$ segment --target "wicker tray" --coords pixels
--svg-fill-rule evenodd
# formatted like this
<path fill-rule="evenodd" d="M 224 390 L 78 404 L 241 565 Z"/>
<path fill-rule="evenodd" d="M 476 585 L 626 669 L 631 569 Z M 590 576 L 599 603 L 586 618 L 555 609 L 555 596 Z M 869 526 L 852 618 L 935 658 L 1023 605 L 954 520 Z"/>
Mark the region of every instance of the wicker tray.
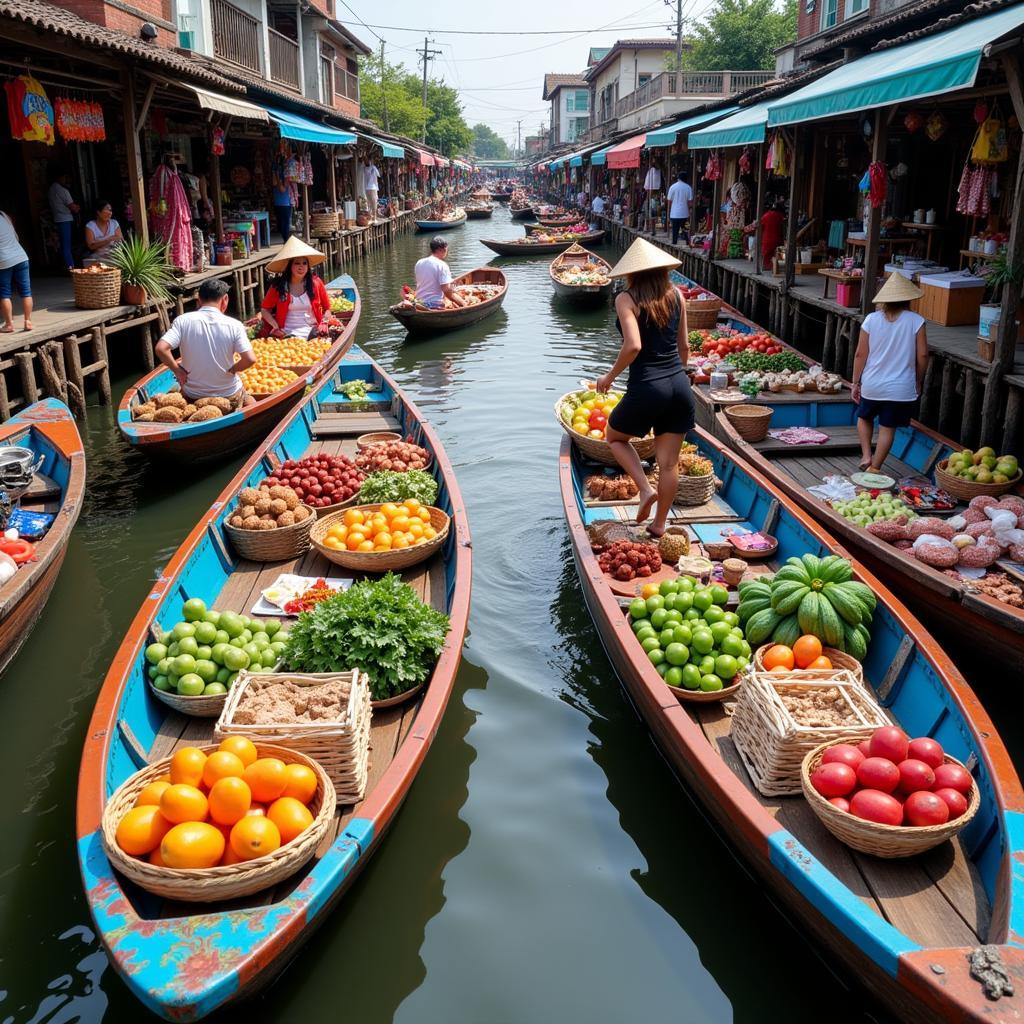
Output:
<path fill-rule="evenodd" d="M 366 448 L 375 444 L 395 442 L 400 442 L 402 439 L 402 435 L 393 431 L 377 431 L 363 434 L 357 437 L 356 441 L 357 449 L 361 451 Z"/>
<path fill-rule="evenodd" d="M 822 654 L 830 660 L 835 670 L 844 670 L 850 673 L 858 684 L 864 685 L 863 669 L 861 663 L 851 656 L 834 648 L 823 646 Z M 767 643 L 758 648 L 754 653 L 752 661 L 755 670 L 759 672 L 766 672 L 763 661 L 763 655 L 775 644 Z M 804 672 L 810 672 L 819 670 L 809 670 L 793 669 L 794 676 Z"/>
<path fill-rule="evenodd" d="M 720 298 L 698 300 L 688 300 L 685 303 L 687 330 L 702 329 L 710 329 L 715 327 L 723 304 Z"/>
<path fill-rule="evenodd" d="M 676 497 L 674 504 L 686 507 L 703 505 L 709 501 L 714 494 L 718 483 L 713 473 L 695 477 L 679 474 Z"/>
<path fill-rule="evenodd" d="M 186 696 L 174 692 L 158 690 L 150 681 L 149 688 L 153 697 L 180 713 L 193 717 L 208 718 L 215 718 L 220 715 L 227 699 L 228 693 L 212 695 Z"/>
<path fill-rule="evenodd" d="M 322 519 L 335 512 L 344 510 L 352 506 L 358 502 L 358 490 L 353 496 L 346 501 L 314 509 L 317 519 Z"/>
<path fill-rule="evenodd" d="M 763 440 L 767 435 L 770 423 L 774 410 L 767 406 L 740 404 L 725 407 L 723 412 L 741 438 L 753 442 Z"/>
<path fill-rule="evenodd" d="M 619 466 L 608 442 L 579 435 L 563 422 L 559 413 L 559 407 L 564 400 L 576 391 L 565 394 L 554 403 L 555 418 L 561 427 L 569 436 L 583 454 L 595 462 L 610 466 Z M 630 443 L 641 459 L 650 459 L 655 453 L 655 438 L 651 435 L 646 437 L 630 439 Z"/>
<path fill-rule="evenodd" d="M 979 786 L 975 782 L 972 788 L 967 810 L 958 818 L 941 825 L 929 826 L 892 826 L 861 819 L 834 806 L 810 785 L 810 776 L 819 764 L 822 756 L 833 741 L 819 746 L 805 756 L 801 770 L 801 782 L 803 793 L 814 812 L 825 827 L 840 841 L 861 852 L 888 859 L 907 857 L 922 853 L 956 836 L 974 817 L 980 806 Z M 945 763 L 964 765 L 946 754 Z"/>
<path fill-rule="evenodd" d="M 439 508 L 430 507 L 431 524 L 437 535 L 425 543 L 408 548 L 377 552 L 360 552 L 331 549 L 321 542 L 338 517 L 338 513 L 317 520 L 310 534 L 310 542 L 320 554 L 333 563 L 350 569 L 371 573 L 380 573 L 407 568 L 425 561 L 441 548 L 448 535 L 451 518 Z M 354 506 L 372 512 L 379 510 L 383 505 L 378 503 Z"/>
<path fill-rule="evenodd" d="M 1021 480 L 1022 474 L 1020 469 L 1013 479 L 1005 483 L 976 483 L 948 473 L 945 468 L 948 460 L 944 459 L 937 464 L 935 470 L 936 483 L 951 495 L 966 501 L 980 495 L 999 496 L 1015 488 Z"/>
<path fill-rule="evenodd" d="M 97 309 L 114 307 L 120 305 L 121 281 L 121 272 L 119 268 L 105 266 L 102 271 L 73 270 L 71 274 L 73 285 L 75 306 L 84 309 Z"/>
<path fill-rule="evenodd" d="M 371 701 L 371 705 L 374 710 L 380 710 L 401 705 L 406 703 L 418 695 L 426 684 L 423 682 L 397 695 L 387 698 Z"/>
<path fill-rule="evenodd" d="M 102 845 L 111 865 L 121 874 L 147 891 L 166 898 L 190 902 L 214 902 L 249 895 L 277 885 L 295 873 L 312 858 L 331 825 L 336 807 L 335 791 L 329 776 L 316 761 L 297 751 L 263 743 L 256 743 L 259 757 L 275 757 L 287 763 L 300 763 L 314 771 L 318 779 L 317 790 L 310 804 L 314 819 L 313 824 L 294 840 L 268 855 L 237 864 L 200 869 L 175 869 L 153 865 L 124 853 L 117 845 L 115 837 L 117 826 L 142 789 L 168 772 L 171 758 L 154 762 L 133 775 L 115 791 L 105 806 L 101 823 Z M 211 754 L 217 746 L 200 748 Z"/>
<path fill-rule="evenodd" d="M 368 677 L 356 671 L 332 674 L 303 674 L 284 671 L 254 674 L 243 670 L 233 686 L 215 727 L 215 735 L 219 739 L 232 735 L 244 735 L 256 742 L 274 743 L 302 753 L 318 762 L 331 778 L 339 803 L 356 803 L 364 797 L 368 774 L 371 713 Z M 285 724 L 235 724 L 234 719 L 246 692 L 260 692 L 288 680 L 300 686 L 313 686 L 337 679 L 346 681 L 348 699 L 339 719 Z"/>
<path fill-rule="evenodd" d="M 728 686 L 724 686 L 721 690 L 708 692 L 700 690 L 691 690 L 666 684 L 668 688 L 683 702 L 708 703 L 721 701 L 735 694 L 741 688 L 743 681 L 741 673 L 736 677 L 739 681 Z"/>
<path fill-rule="evenodd" d="M 272 530 L 255 530 L 243 529 L 231 526 L 225 520 L 224 530 L 237 553 L 242 557 L 252 561 L 261 562 L 283 561 L 294 558 L 308 550 L 310 543 L 310 535 L 313 525 L 317 521 L 316 512 L 312 507 L 302 504 L 309 514 L 305 520 L 287 527 L 279 527 Z"/>
<path fill-rule="evenodd" d="M 766 796 L 796 795 L 801 791 L 800 773 L 805 755 L 823 743 L 856 742 L 868 738 L 877 728 L 892 724 L 867 690 L 846 671 L 833 672 L 805 670 L 797 677 L 753 671 L 740 689 L 732 721 L 731 737 L 758 791 Z M 813 727 L 798 725 L 781 699 L 780 692 L 795 693 L 822 690 L 835 687 L 852 720 L 849 724 Z"/>

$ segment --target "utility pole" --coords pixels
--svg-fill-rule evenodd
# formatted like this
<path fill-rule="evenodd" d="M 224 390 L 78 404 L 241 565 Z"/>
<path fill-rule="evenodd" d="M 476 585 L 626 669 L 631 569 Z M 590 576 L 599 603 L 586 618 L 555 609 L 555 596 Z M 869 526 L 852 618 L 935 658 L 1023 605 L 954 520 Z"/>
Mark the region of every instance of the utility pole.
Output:
<path fill-rule="evenodd" d="M 429 61 L 443 52 L 439 49 L 435 50 L 429 47 L 429 38 L 425 36 L 423 50 L 419 52 L 423 62 L 422 93 L 422 103 L 424 107 L 424 120 L 421 141 L 425 142 L 427 122 L 426 108 L 427 102 L 427 81 Z"/>
<path fill-rule="evenodd" d="M 521 160 L 522 154 L 521 129 L 522 119 L 517 122 L 517 155 Z"/>
<path fill-rule="evenodd" d="M 670 8 L 674 6 L 676 10 L 676 58 L 674 71 L 682 71 L 682 52 L 683 0 L 664 0 L 665 4 Z"/>
<path fill-rule="evenodd" d="M 384 53 L 385 49 L 385 41 L 381 38 L 380 45 L 381 79 L 384 125 L 385 131 L 390 131 L 388 108 L 387 104 L 386 81 L 386 69 Z"/>

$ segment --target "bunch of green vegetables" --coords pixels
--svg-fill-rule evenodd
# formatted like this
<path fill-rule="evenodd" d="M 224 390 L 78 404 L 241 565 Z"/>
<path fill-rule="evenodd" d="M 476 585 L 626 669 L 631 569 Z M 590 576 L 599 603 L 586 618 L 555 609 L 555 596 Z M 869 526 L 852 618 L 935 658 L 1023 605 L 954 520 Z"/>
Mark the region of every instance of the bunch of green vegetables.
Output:
<path fill-rule="evenodd" d="M 413 589 L 392 572 L 378 579 L 360 581 L 301 615 L 290 632 L 281 658 L 289 670 L 310 673 L 337 673 L 358 668 L 369 676 L 372 698 L 378 700 L 398 695 L 415 687 L 427 680 L 441 651 L 450 626 L 449 616 L 420 601 Z"/>
<path fill-rule="evenodd" d="M 355 400 L 366 399 L 368 392 L 368 385 L 366 381 L 361 379 L 355 379 L 341 383 L 339 391 L 351 400 Z"/>
<path fill-rule="evenodd" d="M 407 472 L 379 471 L 372 473 L 363 481 L 357 499 L 360 504 L 382 504 L 388 502 L 398 503 L 413 497 L 423 504 L 433 506 L 437 498 L 438 488 L 436 480 L 427 472 L 420 470 L 412 470 Z"/>
<path fill-rule="evenodd" d="M 793 352 L 783 352 L 771 355 L 756 352 L 748 349 L 729 354 L 729 361 L 740 371 L 781 372 L 786 370 L 797 371 L 806 369 L 806 365 L 799 355 Z"/>

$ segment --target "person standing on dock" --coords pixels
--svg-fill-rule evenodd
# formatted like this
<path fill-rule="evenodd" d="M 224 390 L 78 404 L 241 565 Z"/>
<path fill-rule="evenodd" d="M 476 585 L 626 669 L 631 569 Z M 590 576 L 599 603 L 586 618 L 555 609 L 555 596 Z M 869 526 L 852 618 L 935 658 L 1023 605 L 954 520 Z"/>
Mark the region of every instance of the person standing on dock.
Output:
<path fill-rule="evenodd" d="M 54 224 L 59 238 L 63 263 L 69 271 L 75 267 L 72 248 L 72 235 L 75 216 L 80 210 L 79 205 L 74 202 L 72 194 L 67 187 L 69 179 L 67 171 L 58 168 L 53 174 L 48 193 L 48 200 Z"/>
<path fill-rule="evenodd" d="M 22 299 L 25 331 L 32 331 L 31 313 L 33 308 L 28 255 L 20 243 L 12 221 L 6 212 L 0 210 L 0 317 L 2 321 L 0 333 L 14 333 L 13 317 L 12 286 L 16 287 Z"/>
<path fill-rule="evenodd" d="M 154 348 L 156 356 L 174 375 L 185 397 L 191 401 L 208 397 L 221 397 L 229 399 L 236 409 L 253 405 L 255 401 L 245 390 L 239 374 L 255 364 L 256 358 L 244 326 L 240 321 L 226 315 L 229 298 L 230 286 L 222 280 L 210 279 L 199 285 L 199 309 L 178 316 Z M 174 349 L 180 349 L 180 360 L 175 358 Z"/>
<path fill-rule="evenodd" d="M 677 175 L 677 180 L 670 186 L 667 196 L 670 206 L 669 213 L 672 231 L 672 244 L 677 245 L 681 230 L 684 235 L 684 240 L 688 241 L 688 235 L 683 226 L 690 216 L 690 205 L 693 199 L 693 193 L 691 188 L 685 180 L 684 172 L 680 171 Z"/>
<path fill-rule="evenodd" d="M 371 217 L 372 221 L 376 221 L 378 213 L 379 180 L 380 173 L 371 156 L 367 156 L 363 169 L 364 185 L 364 190 L 368 211 Z"/>
<path fill-rule="evenodd" d="M 430 240 L 430 255 L 419 260 L 414 267 L 416 286 L 416 303 L 430 309 L 444 309 L 446 298 L 456 306 L 464 306 L 463 301 L 454 290 L 451 270 L 447 262 L 448 244 L 443 238 L 436 236 Z"/>

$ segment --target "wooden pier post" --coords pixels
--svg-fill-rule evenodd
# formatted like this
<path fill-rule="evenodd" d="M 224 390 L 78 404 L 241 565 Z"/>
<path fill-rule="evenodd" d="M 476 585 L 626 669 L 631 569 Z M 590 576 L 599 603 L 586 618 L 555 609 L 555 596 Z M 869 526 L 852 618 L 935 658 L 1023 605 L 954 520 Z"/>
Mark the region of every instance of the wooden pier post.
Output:
<path fill-rule="evenodd" d="M 32 404 L 39 400 L 39 392 L 36 384 L 33 363 L 33 355 L 31 351 L 14 353 L 14 360 L 18 367 L 22 385 L 22 391 L 26 404 Z"/>

